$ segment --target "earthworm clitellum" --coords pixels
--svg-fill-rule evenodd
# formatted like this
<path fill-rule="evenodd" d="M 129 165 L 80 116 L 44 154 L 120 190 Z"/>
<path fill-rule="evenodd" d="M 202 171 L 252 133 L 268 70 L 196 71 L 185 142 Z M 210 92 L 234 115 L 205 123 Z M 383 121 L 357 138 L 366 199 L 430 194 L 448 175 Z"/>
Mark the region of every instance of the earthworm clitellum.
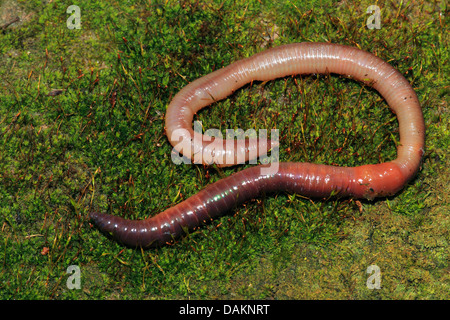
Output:
<path fill-rule="evenodd" d="M 269 49 L 221 68 L 188 84 L 173 98 L 166 112 L 166 132 L 169 140 L 178 152 L 183 152 L 186 157 L 193 157 L 193 149 L 200 148 L 207 153 L 212 142 L 201 135 L 195 135 L 192 126 L 194 114 L 204 107 L 225 98 L 244 85 L 256 81 L 266 81 L 295 74 L 338 74 L 350 77 L 374 88 L 382 95 L 398 119 L 400 139 L 397 149 L 397 158 L 389 162 L 351 167 L 344 167 L 309 163 L 279 162 L 276 172 L 268 174 L 260 173 L 270 164 L 263 164 L 245 169 L 209 185 L 198 193 L 159 214 L 143 220 L 129 220 L 103 213 L 91 212 L 91 219 L 100 230 L 109 233 L 123 244 L 134 247 L 147 247 L 164 245 L 191 230 L 225 213 L 236 205 L 265 193 L 280 191 L 299 194 L 310 197 L 327 197 L 333 194 L 343 197 L 371 199 L 393 195 L 403 188 L 415 175 L 419 169 L 424 151 L 425 127 L 421 108 L 416 93 L 401 73 L 375 55 L 353 47 L 327 43 L 295 43 Z M 215 139 L 214 159 L 225 159 L 227 152 L 233 152 L 226 163 L 222 162 L 222 166 L 236 164 L 238 159 L 250 159 L 249 155 L 265 151 L 257 148 L 257 141 L 248 140 L 241 145 L 233 142 L 233 149 L 225 148 L 226 140 Z M 224 149 L 217 148 L 218 142 L 222 143 Z M 195 144 L 196 148 L 188 148 Z"/>

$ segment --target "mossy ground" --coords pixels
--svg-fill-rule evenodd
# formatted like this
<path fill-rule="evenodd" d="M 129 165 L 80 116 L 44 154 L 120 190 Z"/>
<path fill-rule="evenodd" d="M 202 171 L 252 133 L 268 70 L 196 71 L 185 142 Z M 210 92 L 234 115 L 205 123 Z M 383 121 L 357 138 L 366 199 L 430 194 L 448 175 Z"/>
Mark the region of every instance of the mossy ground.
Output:
<path fill-rule="evenodd" d="M 67 29 L 69 1 L 23 1 L 0 0 L 0 27 L 18 16 L 22 20 L 0 31 L 0 184 L 0 299 L 438 299 L 450 298 L 449 234 L 450 226 L 449 204 L 448 27 L 448 8 L 445 1 L 375 2 L 381 9 L 381 29 L 367 29 L 366 22 L 370 15 L 366 11 L 373 2 L 295 1 L 77 1 L 81 11 L 81 29 Z M 196 193 L 206 185 L 243 168 L 222 169 L 173 164 L 170 157 L 171 147 L 164 134 L 164 112 L 172 97 L 190 81 L 237 60 L 276 45 L 305 41 L 328 41 L 356 46 L 374 53 L 398 68 L 414 86 L 422 104 L 427 130 L 427 148 L 421 172 L 399 195 L 371 202 L 345 199 L 312 199 L 281 193 L 250 201 L 170 247 L 142 251 L 125 248 L 98 232 L 89 222 L 88 211 L 97 210 L 126 217 L 143 218 L 156 213 Z M 280 129 L 281 161 L 303 161 L 351 166 L 394 159 L 398 138 L 397 121 L 381 97 L 371 89 L 341 76 L 294 76 L 248 86 L 197 114 L 205 128 Z M 68 289 L 68 266 L 77 264 L 81 272 L 81 289 Z M 368 266 L 377 265 L 381 272 L 381 289 L 367 288 Z"/>

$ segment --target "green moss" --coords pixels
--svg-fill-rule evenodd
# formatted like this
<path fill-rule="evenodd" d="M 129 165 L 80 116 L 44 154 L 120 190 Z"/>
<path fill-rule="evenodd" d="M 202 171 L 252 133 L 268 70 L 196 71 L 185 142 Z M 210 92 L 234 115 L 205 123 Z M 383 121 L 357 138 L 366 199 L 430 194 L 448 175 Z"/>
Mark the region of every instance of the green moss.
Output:
<path fill-rule="evenodd" d="M 165 299 L 170 298 L 231 299 L 448 299 L 450 282 L 448 274 L 449 246 L 448 97 L 448 41 L 444 18 L 447 8 L 445 2 L 381 3 L 381 29 L 370 30 L 366 27 L 368 0 L 356 5 L 347 2 L 315 1 L 171 1 L 80 1 L 82 29 L 69 30 L 66 26 L 68 2 L 7 1 L 7 6 L 24 19 L 0 32 L 0 72 L 2 76 L 0 120 L 0 297 L 4 299 Z M 169 247 L 143 251 L 127 249 L 101 234 L 89 223 L 88 214 L 93 209 L 138 219 L 153 215 L 194 194 L 207 185 L 242 168 L 218 169 L 173 164 L 170 157 L 171 147 L 164 134 L 164 113 L 172 97 L 187 83 L 218 68 L 272 46 L 299 41 L 327 41 L 358 46 L 383 58 L 401 71 L 413 85 L 421 101 L 427 127 L 427 148 L 421 172 L 402 192 L 393 197 L 372 202 L 348 200 L 319 200 L 281 193 L 251 201 Z M 304 161 L 352 166 L 394 159 L 398 134 L 397 121 L 376 91 L 341 76 L 292 76 L 265 83 L 254 83 L 195 115 L 205 128 L 280 129 L 280 156 L 283 161 Z M 368 289 L 366 267 L 375 264 L 381 268 L 381 289 Z M 68 289 L 67 267 L 75 264 L 81 269 L 81 289 Z"/>

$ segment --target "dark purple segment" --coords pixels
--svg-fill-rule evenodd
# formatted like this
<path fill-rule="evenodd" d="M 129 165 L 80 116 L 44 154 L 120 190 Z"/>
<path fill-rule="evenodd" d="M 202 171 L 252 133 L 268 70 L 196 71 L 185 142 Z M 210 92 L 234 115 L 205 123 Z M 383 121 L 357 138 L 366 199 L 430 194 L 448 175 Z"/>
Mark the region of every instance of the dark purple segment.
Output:
<path fill-rule="evenodd" d="M 206 187 L 197 194 L 153 217 L 143 220 L 129 220 L 111 215 L 92 212 L 90 217 L 100 230 L 111 234 L 116 239 L 126 245 L 134 247 L 144 247 L 164 245 L 183 235 L 188 231 L 209 222 L 213 219 L 224 214 L 236 206 L 250 199 L 258 197 L 262 192 L 268 193 L 283 191 L 313 196 L 328 196 L 333 189 L 342 191 L 343 187 L 336 185 L 336 181 L 342 181 L 343 176 L 348 176 L 348 172 L 343 172 L 343 168 L 330 172 L 330 167 L 318 165 L 301 163 L 280 163 L 278 172 L 269 176 L 261 175 L 261 166 L 252 167 L 241 171 Z M 328 180 L 334 181 L 333 185 L 328 184 Z M 326 168 L 329 173 L 323 173 Z"/>

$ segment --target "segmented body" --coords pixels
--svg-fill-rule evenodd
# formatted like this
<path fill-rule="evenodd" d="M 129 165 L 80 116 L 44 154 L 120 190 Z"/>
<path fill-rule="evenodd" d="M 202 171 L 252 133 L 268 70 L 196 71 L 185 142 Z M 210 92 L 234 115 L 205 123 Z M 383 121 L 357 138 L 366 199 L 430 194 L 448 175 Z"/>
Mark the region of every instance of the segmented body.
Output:
<path fill-rule="evenodd" d="M 215 159 L 221 160 L 220 166 L 235 165 L 238 159 L 251 159 L 250 155 L 258 156 L 267 150 L 258 150 L 258 140 L 248 140 L 242 145 L 234 143 L 234 149 L 226 148 L 226 140 L 221 141 L 215 140 L 213 149 L 211 140 L 194 133 L 192 126 L 194 114 L 207 105 L 226 97 L 245 84 L 254 81 L 265 81 L 295 74 L 322 74 L 335 73 L 351 77 L 373 87 L 383 96 L 399 121 L 400 141 L 397 150 L 397 158 L 389 162 L 355 167 L 344 167 L 304 163 L 294 163 L 280 162 L 277 172 L 269 174 L 260 174 L 268 165 L 259 165 L 238 172 L 209 186 L 182 202 L 152 217 L 142 220 L 129 220 L 107 214 L 92 212 L 91 217 L 100 230 L 111 233 L 117 240 L 127 245 L 145 247 L 163 245 L 191 230 L 223 214 L 238 204 L 259 196 L 262 192 L 267 193 L 281 191 L 300 194 L 312 197 L 326 197 L 333 193 L 342 196 L 371 199 L 396 194 L 416 174 L 419 169 L 424 150 L 425 127 L 421 108 L 417 96 L 408 81 L 390 65 L 372 54 L 353 47 L 326 43 L 296 43 L 270 49 L 234 63 L 196 80 L 186 86 L 174 98 L 166 111 L 166 132 L 173 147 L 187 157 L 194 158 L 193 149 L 205 154 L 214 152 Z M 217 148 L 218 143 L 223 145 L 223 149 Z M 234 160 L 226 162 L 225 158 Z"/>

